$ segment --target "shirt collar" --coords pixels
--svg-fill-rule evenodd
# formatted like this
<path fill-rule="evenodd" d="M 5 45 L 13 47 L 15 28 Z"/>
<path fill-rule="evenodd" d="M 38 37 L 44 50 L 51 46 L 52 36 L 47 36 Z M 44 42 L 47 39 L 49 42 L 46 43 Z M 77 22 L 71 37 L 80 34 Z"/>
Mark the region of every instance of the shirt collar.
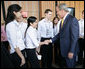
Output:
<path fill-rule="evenodd" d="M 19 23 L 15 20 L 14 19 L 14 23 L 18 26 L 20 26 L 22 23 L 23 22 Z"/>
<path fill-rule="evenodd" d="M 35 30 L 37 29 L 35 28 L 34 28 L 31 26 L 28 27 L 32 29 Z"/>
<path fill-rule="evenodd" d="M 44 18 L 44 20 L 43 18 L 44 22 L 51 22 L 50 20 L 48 21 Z"/>
<path fill-rule="evenodd" d="M 63 19 L 64 21 L 65 19 L 69 13 L 66 13 L 66 14 Z"/>
<path fill-rule="evenodd" d="M 83 21 L 84 21 L 84 19 L 80 19 Z"/>

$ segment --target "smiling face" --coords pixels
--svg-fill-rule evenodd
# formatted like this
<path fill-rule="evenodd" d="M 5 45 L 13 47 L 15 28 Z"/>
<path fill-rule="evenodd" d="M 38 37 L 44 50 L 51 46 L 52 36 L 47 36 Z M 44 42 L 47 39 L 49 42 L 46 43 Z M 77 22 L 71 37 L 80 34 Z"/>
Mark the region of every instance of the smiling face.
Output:
<path fill-rule="evenodd" d="M 15 16 L 15 17 L 18 21 L 22 21 L 23 19 L 21 10 L 17 12 L 13 11 L 15 12 L 13 12 Z"/>
<path fill-rule="evenodd" d="M 55 18 L 54 23 L 55 24 L 59 23 L 58 22 L 58 18 Z"/>

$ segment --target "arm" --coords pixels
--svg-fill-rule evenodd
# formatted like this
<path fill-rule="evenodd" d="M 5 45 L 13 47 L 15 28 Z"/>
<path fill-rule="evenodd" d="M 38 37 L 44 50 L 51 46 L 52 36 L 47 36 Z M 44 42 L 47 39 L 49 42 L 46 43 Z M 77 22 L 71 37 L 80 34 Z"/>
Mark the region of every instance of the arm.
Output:
<path fill-rule="evenodd" d="M 9 41 L 10 44 L 10 41 L 12 45 L 15 50 L 15 51 L 21 59 L 22 60 L 21 63 L 21 67 L 25 62 L 25 60 L 23 55 L 18 47 L 16 43 L 17 43 L 16 28 L 13 26 L 7 26 L 6 29 L 7 37 L 11 39 L 7 41 Z"/>
<path fill-rule="evenodd" d="M 46 44 L 48 44 L 48 43 L 44 41 L 45 42 L 42 42 L 38 41 L 37 36 L 36 37 L 34 33 L 33 35 L 33 31 L 31 31 L 26 34 L 29 35 L 32 41 L 36 47 Z"/>
<path fill-rule="evenodd" d="M 56 40 L 60 37 L 60 33 L 59 33 L 51 39 L 49 40 L 45 40 L 45 42 L 48 46 L 49 43 L 55 43 Z"/>
<path fill-rule="evenodd" d="M 55 43 L 56 40 L 60 37 L 60 33 L 59 33 L 50 40 L 52 41 L 50 42 Z"/>
<path fill-rule="evenodd" d="M 74 53 L 76 46 L 77 40 L 78 42 L 79 34 L 79 27 L 77 19 L 74 18 L 72 22 L 71 23 L 70 32 L 71 30 L 71 45 L 70 52 Z"/>
<path fill-rule="evenodd" d="M 39 21 L 38 26 L 38 40 L 41 41 L 41 25 Z"/>
<path fill-rule="evenodd" d="M 40 50 L 40 47 L 45 44 L 46 45 L 50 44 L 46 41 L 44 41 L 39 43 L 39 47 L 37 48 L 36 49 L 36 50 L 39 54 Z"/>
<path fill-rule="evenodd" d="M 40 42 L 39 45 L 40 46 L 46 44 L 45 40 L 44 42 Z"/>
<path fill-rule="evenodd" d="M 25 59 L 19 48 L 17 48 L 19 47 L 15 48 L 15 50 L 18 55 L 21 59 L 21 63 L 20 66 L 24 65 L 25 63 Z"/>
<path fill-rule="evenodd" d="M 38 47 L 40 42 L 38 41 L 36 32 L 33 30 L 29 31 L 28 30 L 26 36 L 30 38 L 34 45 L 35 47 L 36 45 L 36 49 Z"/>

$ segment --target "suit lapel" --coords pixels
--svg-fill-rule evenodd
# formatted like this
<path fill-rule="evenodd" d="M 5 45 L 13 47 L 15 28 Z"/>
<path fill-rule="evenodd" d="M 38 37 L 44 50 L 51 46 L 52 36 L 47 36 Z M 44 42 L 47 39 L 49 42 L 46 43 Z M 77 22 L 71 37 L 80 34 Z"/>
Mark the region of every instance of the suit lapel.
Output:
<path fill-rule="evenodd" d="M 69 18 L 69 14 L 68 14 L 64 21 L 62 29 L 61 26 L 61 22 L 60 25 L 60 31 L 64 29 L 66 24 L 67 24 L 68 18 Z"/>

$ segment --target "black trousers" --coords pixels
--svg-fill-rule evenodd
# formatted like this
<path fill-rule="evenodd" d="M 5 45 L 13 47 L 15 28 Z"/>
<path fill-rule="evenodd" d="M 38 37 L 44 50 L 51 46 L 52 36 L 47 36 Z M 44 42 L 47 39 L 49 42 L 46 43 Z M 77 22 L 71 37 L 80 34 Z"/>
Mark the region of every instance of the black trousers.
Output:
<path fill-rule="evenodd" d="M 9 42 L 7 41 L 2 41 L 1 43 L 4 45 L 7 50 L 8 50 Z"/>
<path fill-rule="evenodd" d="M 79 41 L 79 49 L 78 62 L 80 64 L 82 64 L 84 60 L 83 59 L 85 58 L 83 58 L 84 46 L 84 39 L 80 38 Z"/>
<path fill-rule="evenodd" d="M 57 41 L 54 43 L 54 54 L 55 60 L 55 64 L 57 64 L 61 61 L 58 60 L 60 60 L 59 55 L 60 57 L 60 49 L 59 45 L 60 47 L 59 43 L 61 42 Z"/>
<path fill-rule="evenodd" d="M 5 45 L 1 43 L 1 60 L 0 64 L 1 68 L 14 68 L 14 66 L 11 60 L 10 54 L 9 53 L 7 49 L 6 50 L 6 46 L 3 46 Z"/>
<path fill-rule="evenodd" d="M 15 51 L 13 54 L 9 54 L 11 55 L 11 59 L 13 63 L 15 68 L 23 68 L 27 68 L 27 64 L 26 63 L 22 66 L 20 67 L 21 61 L 21 59 Z M 21 51 L 25 58 L 26 53 L 25 49 Z"/>
<path fill-rule="evenodd" d="M 42 55 L 41 63 L 43 68 L 51 68 L 52 67 L 52 63 L 53 53 L 53 48 L 51 43 L 48 45 L 42 45 L 40 51 L 41 56 Z M 45 41 L 43 40 L 52 39 L 50 38 L 41 38 L 41 42 Z"/>
<path fill-rule="evenodd" d="M 60 49 L 60 40 L 59 39 L 55 41 L 54 46 L 54 52 L 55 64 L 59 65 L 60 67 L 61 68 L 66 67 L 66 63 L 65 58 L 62 57 Z"/>
<path fill-rule="evenodd" d="M 35 49 L 26 49 L 27 56 L 27 60 L 28 60 L 31 66 L 31 68 L 40 68 L 40 65 L 38 59 L 36 55 L 36 53 Z"/>

